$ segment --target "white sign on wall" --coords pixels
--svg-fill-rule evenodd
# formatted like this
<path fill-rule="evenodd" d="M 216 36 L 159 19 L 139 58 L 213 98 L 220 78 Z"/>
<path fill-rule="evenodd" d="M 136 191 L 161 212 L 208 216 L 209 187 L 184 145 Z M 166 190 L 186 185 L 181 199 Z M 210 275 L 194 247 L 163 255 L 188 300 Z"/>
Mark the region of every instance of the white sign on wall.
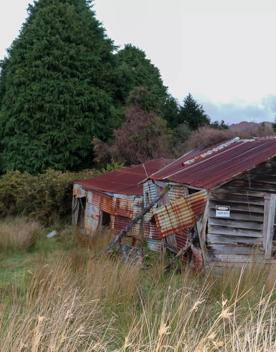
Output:
<path fill-rule="evenodd" d="M 219 205 L 221 206 L 216 206 L 216 217 L 221 218 L 230 218 L 230 206 Z"/>

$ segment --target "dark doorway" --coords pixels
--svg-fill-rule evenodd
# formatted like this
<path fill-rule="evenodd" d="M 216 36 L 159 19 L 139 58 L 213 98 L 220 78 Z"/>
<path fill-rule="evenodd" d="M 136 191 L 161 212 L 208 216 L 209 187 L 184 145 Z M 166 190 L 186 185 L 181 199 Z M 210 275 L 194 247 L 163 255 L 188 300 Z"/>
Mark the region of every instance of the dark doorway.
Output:
<path fill-rule="evenodd" d="M 79 209 L 77 225 L 81 228 L 84 228 L 85 211 L 86 205 L 86 197 L 83 197 L 78 199 L 79 203 Z"/>
<path fill-rule="evenodd" d="M 102 226 L 109 227 L 111 223 L 111 217 L 109 213 L 102 211 Z"/>

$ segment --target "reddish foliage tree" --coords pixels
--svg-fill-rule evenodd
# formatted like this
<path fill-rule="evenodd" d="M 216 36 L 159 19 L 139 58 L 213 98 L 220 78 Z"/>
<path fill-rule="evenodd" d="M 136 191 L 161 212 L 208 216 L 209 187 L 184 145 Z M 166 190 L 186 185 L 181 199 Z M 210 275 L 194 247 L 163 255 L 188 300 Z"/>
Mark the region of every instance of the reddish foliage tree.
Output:
<path fill-rule="evenodd" d="M 152 113 L 147 112 L 143 110 L 138 106 L 132 105 L 126 109 L 125 116 L 125 120 L 120 128 L 115 131 L 115 138 L 114 147 L 119 161 L 124 161 L 128 164 L 132 164 L 141 163 L 147 160 L 162 157 L 168 157 L 170 153 L 169 153 L 171 137 L 170 131 L 167 127 L 166 121 Z"/>

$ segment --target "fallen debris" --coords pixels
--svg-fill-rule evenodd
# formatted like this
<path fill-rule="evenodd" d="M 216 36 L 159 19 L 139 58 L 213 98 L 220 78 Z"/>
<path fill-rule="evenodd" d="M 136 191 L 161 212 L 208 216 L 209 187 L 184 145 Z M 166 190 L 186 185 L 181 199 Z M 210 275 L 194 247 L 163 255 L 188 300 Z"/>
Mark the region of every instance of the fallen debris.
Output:
<path fill-rule="evenodd" d="M 53 230 L 55 231 L 51 231 L 51 232 L 47 234 L 47 238 L 52 238 L 57 236 L 58 235 L 57 231 Z"/>

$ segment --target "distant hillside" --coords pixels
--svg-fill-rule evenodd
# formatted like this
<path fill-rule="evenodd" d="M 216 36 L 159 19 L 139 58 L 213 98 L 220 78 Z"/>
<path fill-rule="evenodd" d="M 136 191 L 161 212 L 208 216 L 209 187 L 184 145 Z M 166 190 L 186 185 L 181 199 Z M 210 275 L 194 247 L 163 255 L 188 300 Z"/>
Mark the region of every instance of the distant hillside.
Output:
<path fill-rule="evenodd" d="M 266 121 L 261 123 L 253 122 L 242 121 L 242 122 L 234 124 L 231 124 L 228 129 L 240 131 L 245 131 L 249 129 L 257 129 L 261 126 L 268 128 L 268 129 L 272 128 L 273 124 L 270 122 Z"/>

